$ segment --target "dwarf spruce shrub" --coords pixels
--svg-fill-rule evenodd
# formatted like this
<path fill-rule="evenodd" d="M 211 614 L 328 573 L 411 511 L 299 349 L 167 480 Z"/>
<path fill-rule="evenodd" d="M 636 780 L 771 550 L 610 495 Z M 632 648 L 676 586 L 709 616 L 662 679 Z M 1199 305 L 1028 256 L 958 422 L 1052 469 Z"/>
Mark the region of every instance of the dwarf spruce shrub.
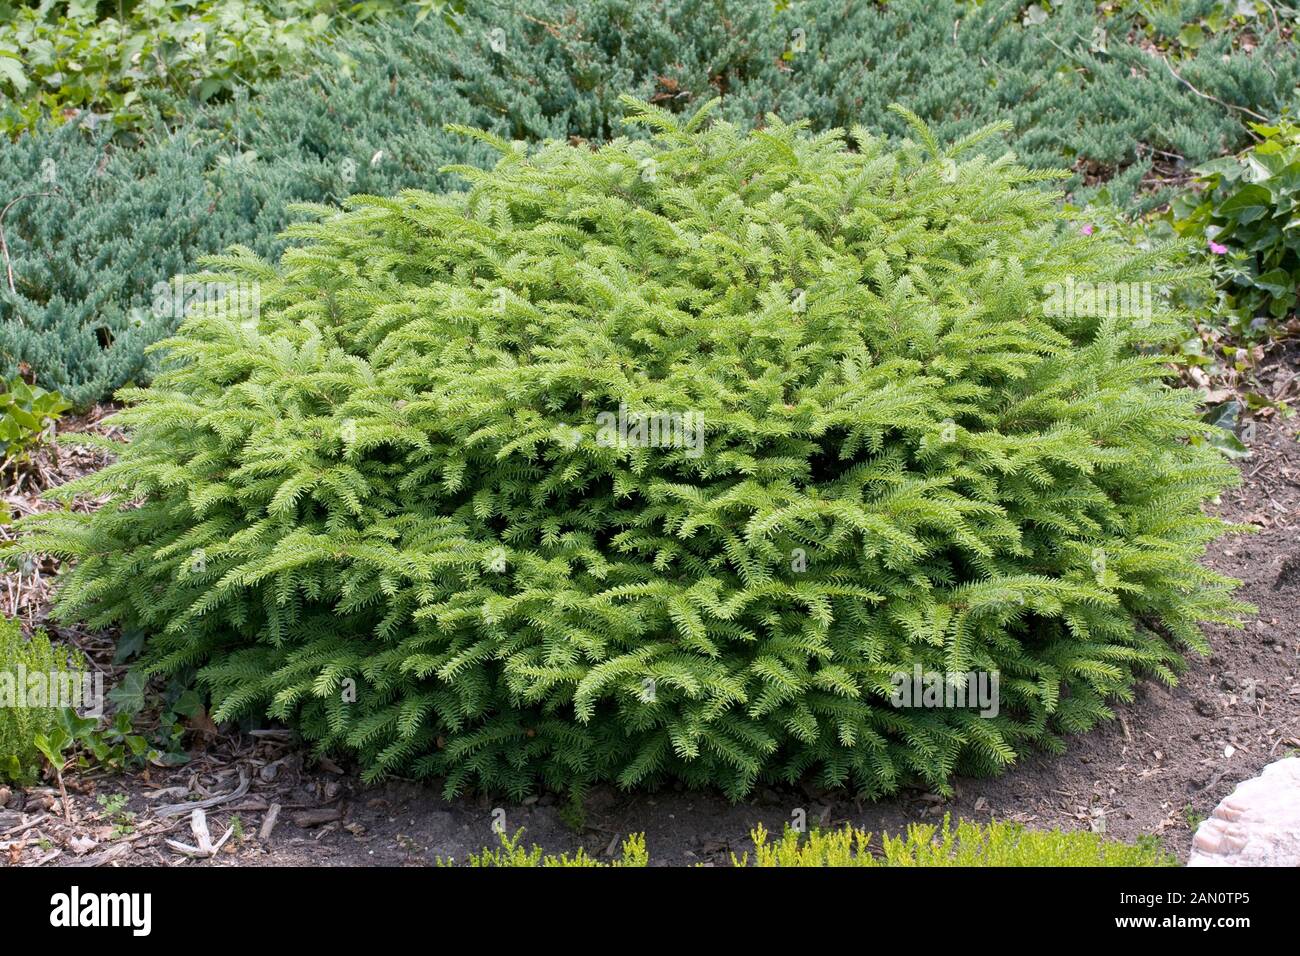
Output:
<path fill-rule="evenodd" d="M 446 791 L 658 784 L 672 778 L 742 796 L 759 780 L 807 778 L 880 796 L 914 780 L 945 791 L 952 772 L 997 772 L 1031 745 L 1061 749 L 1060 732 L 1088 729 L 1145 674 L 1173 682 L 1183 648 L 1206 649 L 1198 622 L 1232 620 L 1231 583 L 1195 562 L 1223 526 L 1199 506 L 1236 474 L 1204 443 L 1192 393 L 1167 386 L 1159 358 L 1138 348 L 1177 334 L 1182 319 L 1156 304 L 1140 317 L 1045 307 L 1056 285 L 1182 281 L 1161 256 L 1062 229 L 1054 197 L 1010 159 L 964 158 L 993 128 L 943 149 L 923 124 L 894 152 L 864 130 L 811 135 L 772 116 L 754 133 L 629 103 L 633 120 L 656 134 L 592 149 L 554 142 L 536 150 L 477 133 L 502 153 L 491 172 L 465 167 L 466 192 L 353 198 L 346 213 L 320 207 L 276 266 L 237 250 L 212 265 L 224 282 L 261 281 L 259 321 L 217 308 L 191 318 L 164 346 L 163 375 L 115 419 L 131 433 L 117 463 L 56 492 L 108 496 L 95 514 L 51 513 L 28 520 L 22 549 L 71 558 L 58 605 L 63 617 L 145 630 L 155 671 L 197 667 L 217 720 L 264 715 L 293 720 L 320 750 L 356 753 L 372 779 L 391 773 L 444 777 Z M 900 674 L 998 674 L 997 711 L 893 706 Z"/>

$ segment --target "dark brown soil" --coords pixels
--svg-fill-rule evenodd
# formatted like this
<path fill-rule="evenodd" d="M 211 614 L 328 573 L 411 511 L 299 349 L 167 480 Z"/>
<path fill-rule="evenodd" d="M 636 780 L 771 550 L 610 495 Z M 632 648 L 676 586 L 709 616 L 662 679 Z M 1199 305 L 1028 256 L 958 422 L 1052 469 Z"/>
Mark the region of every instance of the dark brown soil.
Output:
<path fill-rule="evenodd" d="M 304 757 L 282 735 L 211 735 L 188 767 L 133 776 L 70 780 L 71 827 L 63 822 L 53 787 L 14 795 L 0 814 L 0 864 L 159 865 L 427 865 L 439 856 L 460 859 L 494 842 L 494 820 L 555 852 L 580 848 L 602 857 L 628 832 L 645 832 L 654 864 L 722 864 L 750 847 L 749 832 L 757 822 L 777 831 L 802 810 L 810 825 L 852 823 L 872 831 L 899 831 L 912 822 L 938 823 L 943 817 L 1014 820 L 1036 828 L 1100 829 L 1125 841 L 1150 833 L 1185 859 L 1195 825 L 1238 783 L 1300 746 L 1300 487 L 1300 453 L 1295 424 L 1275 415 L 1258 421 L 1243 468 L 1244 484 L 1216 505 L 1225 518 L 1257 526 L 1258 534 L 1223 539 L 1214 547 L 1209 564 L 1244 581 L 1240 596 L 1259 609 L 1243 630 L 1212 629 L 1213 655 L 1194 661 L 1176 689 L 1144 683 L 1134 704 L 1116 706 L 1116 721 L 1072 741 L 1064 757 L 1032 756 L 997 780 L 959 780 L 952 800 L 917 791 L 871 805 L 808 789 L 768 789 L 742 805 L 705 793 L 626 794 L 604 787 L 589 794 L 579 821 L 551 794 L 518 804 L 483 798 L 444 802 L 435 788 L 399 782 L 371 789 L 335 767 L 304 769 Z M 165 837 L 192 844 L 188 813 L 158 820 L 155 808 L 162 804 L 228 793 L 243 773 L 252 780 L 247 794 L 207 811 L 214 840 L 238 817 L 244 840 L 233 838 L 211 862 L 194 863 L 164 843 Z M 94 796 L 124 792 L 137 816 L 130 834 L 112 833 L 112 821 Z M 277 825 L 265 841 L 257 833 L 272 802 L 283 805 Z M 14 833 L 42 812 L 49 814 L 39 825 Z"/>

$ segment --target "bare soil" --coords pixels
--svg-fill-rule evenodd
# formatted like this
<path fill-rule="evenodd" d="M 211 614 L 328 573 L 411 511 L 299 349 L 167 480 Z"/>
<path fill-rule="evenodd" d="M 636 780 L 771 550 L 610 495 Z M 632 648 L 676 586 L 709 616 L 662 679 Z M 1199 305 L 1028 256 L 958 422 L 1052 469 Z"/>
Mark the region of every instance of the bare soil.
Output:
<path fill-rule="evenodd" d="M 591 792 L 579 814 L 552 793 L 517 804 L 484 797 L 444 801 L 436 787 L 400 782 L 369 788 L 330 761 L 312 766 L 286 730 L 244 734 L 195 725 L 190 763 L 181 768 L 152 767 L 134 775 L 67 775 L 68 808 L 53 785 L 9 794 L 0 789 L 0 865 L 427 865 L 440 857 L 460 860 L 495 841 L 494 822 L 556 853 L 580 848 L 605 859 L 630 832 L 645 832 L 653 864 L 719 866 L 750 847 L 749 833 L 758 822 L 777 832 L 801 810 L 811 825 L 853 824 L 875 832 L 897 832 L 913 822 L 939 823 L 944 815 L 975 820 L 1008 819 L 1036 828 L 1095 829 L 1126 841 L 1150 833 L 1185 860 L 1195 825 L 1238 783 L 1300 746 L 1300 454 L 1295 421 L 1275 414 L 1256 420 L 1241 485 L 1214 506 L 1226 519 L 1256 526 L 1258 533 L 1220 539 L 1207 563 L 1243 581 L 1240 596 L 1259 609 L 1244 629 L 1213 628 L 1211 656 L 1194 661 L 1175 689 L 1148 681 L 1132 704 L 1115 706 L 1116 720 L 1071 741 L 1065 756 L 1032 755 L 997 780 L 960 779 L 952 799 L 916 790 L 879 803 L 865 803 L 811 788 L 766 788 L 741 805 L 700 792 L 624 793 L 609 787 Z M 168 815 L 160 808 L 201 798 L 218 801 L 205 811 L 214 841 L 234 826 L 237 831 L 213 858 L 195 862 L 165 841 L 194 843 L 188 810 Z M 1264 388 L 1280 399 L 1297 385 L 1293 352 L 1265 376 Z M 111 672 L 112 636 L 64 632 Z M 95 797 L 121 793 L 134 820 L 110 813 Z M 259 833 L 273 804 L 280 805 L 276 824 L 265 838 Z"/>

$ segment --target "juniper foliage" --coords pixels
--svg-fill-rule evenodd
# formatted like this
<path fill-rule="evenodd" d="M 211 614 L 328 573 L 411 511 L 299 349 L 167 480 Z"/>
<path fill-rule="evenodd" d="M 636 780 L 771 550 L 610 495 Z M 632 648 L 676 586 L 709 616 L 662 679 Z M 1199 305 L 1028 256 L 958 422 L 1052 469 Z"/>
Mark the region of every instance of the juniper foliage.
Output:
<path fill-rule="evenodd" d="M 698 97 L 724 88 L 724 116 L 751 125 L 770 110 L 788 118 L 809 118 L 818 130 L 866 122 L 879 132 L 905 136 L 905 125 L 886 111 L 889 102 L 904 101 L 946 140 L 955 140 L 996 119 L 1013 124 L 1003 140 L 1032 168 L 1071 167 L 1068 188 L 1080 204 L 1100 194 L 1118 206 L 1148 208 L 1169 197 L 1169 190 L 1156 188 L 1150 197 L 1140 195 L 1143 178 L 1178 157 L 1193 165 L 1248 144 L 1250 115 L 1272 117 L 1294 100 L 1300 61 L 1292 41 L 1266 15 L 1250 22 L 1248 43 L 1241 43 L 1241 28 L 1209 34 L 1195 49 L 1176 49 L 1179 30 L 1204 16 L 1212 0 L 1188 0 L 1173 4 L 1100 5 L 1079 0 L 1054 3 L 1041 23 L 1028 17 L 1023 0 L 891 0 L 887 3 L 844 4 L 839 0 L 805 0 L 773 19 L 757 4 L 727 4 L 724 17 L 710 0 L 681 0 L 674 25 L 692 20 L 700 29 L 677 28 L 688 48 L 681 60 L 709 67 L 680 71 L 680 85 Z M 1158 6 L 1166 14 L 1150 37 L 1144 35 L 1142 13 Z"/>
<path fill-rule="evenodd" d="M 124 383 L 149 381 L 153 371 L 144 349 L 176 329 L 175 313 L 155 310 L 155 287 L 179 275 L 194 275 L 201 257 L 241 243 L 266 256 L 277 256 L 287 244 L 281 235 L 294 202 L 339 202 L 354 192 L 390 194 L 406 187 L 439 189 L 452 184 L 439 170 L 448 163 L 492 165 L 491 149 L 443 129 L 447 123 L 464 124 L 531 141 L 575 135 L 608 136 L 616 95 L 591 88 L 639 90 L 627 71 L 593 43 L 562 42 L 514 15 L 502 18 L 505 53 L 494 52 L 488 35 L 492 22 L 477 18 L 464 33 L 456 34 L 435 18 L 399 29 L 369 29 L 337 46 L 330 62 L 309 74 L 266 84 L 253 95 L 203 107 L 152 96 L 162 114 L 185 113 L 188 123 L 169 130 L 155 112 L 151 129 L 135 138 L 116 136 L 107 124 L 93 130 L 68 125 L 3 144 L 5 162 L 0 163 L 0 209 L 9 206 L 3 222 L 14 280 L 12 291 L 0 275 L 0 374 L 10 378 L 24 362 L 41 381 L 81 407 L 109 396 Z M 639 56 L 667 56 L 663 43 L 652 43 Z"/>
<path fill-rule="evenodd" d="M 1134 193 L 1160 151 L 1197 163 L 1246 144 L 1245 109 L 1273 116 L 1300 83 L 1300 55 L 1266 18 L 1256 24 L 1250 51 L 1225 32 L 1175 60 L 1181 82 L 1135 33 L 1136 12 L 1128 7 L 1104 14 L 1081 0 L 1053 5 L 1047 21 L 1027 24 L 1021 0 L 892 0 L 887 4 L 805 0 L 776 15 L 768 0 L 667 0 L 652 4 L 617 0 L 523 0 L 509 8 L 469 5 L 457 34 L 436 19 L 389 21 L 357 29 L 309 74 L 260 83 L 251 95 L 204 106 L 153 96 L 162 115 L 187 117 L 175 131 L 153 122 L 135 145 L 78 129 L 21 137 L 0 162 L 0 206 L 25 193 L 49 190 L 44 171 L 56 172 L 58 195 L 21 200 L 4 220 L 16 281 L 16 295 L 0 287 L 0 374 L 10 378 L 21 361 L 79 406 L 107 396 L 125 382 L 150 380 L 142 349 L 174 330 L 174 318 L 151 313 L 152 288 L 234 242 L 270 257 L 281 253 L 290 204 L 340 201 L 352 193 L 391 194 L 403 188 L 443 189 L 449 182 L 438 170 L 447 163 L 491 164 L 490 150 L 444 132 L 444 123 L 470 125 L 527 142 L 569 137 L 600 143 L 623 131 L 617 93 L 627 91 L 684 112 L 721 93 L 723 116 L 747 128 L 771 111 L 822 130 L 862 123 L 893 137 L 907 134 L 905 122 L 885 109 L 892 100 L 905 100 L 946 140 L 958 140 L 997 118 L 1013 125 L 980 147 L 994 155 L 1010 145 L 1030 168 L 1073 167 L 1072 199 L 1080 204 L 1102 189 L 1117 206 L 1140 205 Z M 1170 31 L 1204 13 L 1204 0 L 1171 11 Z"/>
<path fill-rule="evenodd" d="M 276 266 L 241 251 L 213 262 L 215 276 L 263 283 L 260 323 L 216 310 L 190 319 L 164 347 L 167 370 L 116 419 L 132 435 L 115 464 L 55 492 L 108 496 L 96 513 L 55 512 L 27 519 L 21 549 L 70 558 L 58 601 L 62 617 L 145 629 L 155 671 L 198 667 L 217 720 L 264 715 L 293 720 L 321 751 L 356 753 L 372 780 L 394 772 L 445 778 L 445 791 L 579 788 L 601 779 L 632 787 L 676 779 L 742 796 L 761 780 L 811 778 L 878 797 L 914 780 L 946 792 L 953 772 L 996 773 L 1032 746 L 1061 750 L 1063 733 L 1088 729 L 1144 675 L 1174 682 L 1184 649 L 1206 650 L 1199 623 L 1235 618 L 1230 582 L 1195 561 L 1224 525 L 1199 507 L 1237 474 L 1205 444 L 1193 393 L 1167 386 L 1159 357 L 1139 348 L 1177 334 L 1183 318 L 1159 306 L 1146 318 L 1046 315 L 1043 290 L 1056 281 L 1181 283 L 1164 256 L 1065 230 L 1043 174 L 973 153 L 996 126 L 946 148 L 907 111 L 914 137 L 894 151 L 864 129 L 812 135 L 771 115 L 759 132 L 630 103 L 631 119 L 654 134 L 589 150 L 555 142 L 534 150 L 479 132 L 502 156 L 492 171 L 461 167 L 466 192 L 353 198 L 346 213 L 320 207 Z M 894 675 L 914 670 L 1000 673 L 1000 713 L 893 707 Z M 610 439 L 599 416 L 624 411 L 697 415 L 702 444 Z"/>
<path fill-rule="evenodd" d="M 9 258 L 0 281 L 0 364 L 7 379 L 23 364 L 34 370 L 41 385 L 56 390 L 79 406 L 95 401 L 136 376 L 149 374 L 144 349 L 174 331 L 175 322 L 151 311 L 152 286 L 184 271 L 197 258 L 241 237 L 228 231 L 229 219 L 211 214 L 218 191 L 204 173 L 217 151 L 179 136 L 159 135 L 148 148 L 130 149 L 114 143 L 107 127 L 92 133 L 68 125 L 41 137 L 26 135 L 2 146 L 5 161 L 0 164 L 0 208 L 7 208 L 3 224 Z"/>

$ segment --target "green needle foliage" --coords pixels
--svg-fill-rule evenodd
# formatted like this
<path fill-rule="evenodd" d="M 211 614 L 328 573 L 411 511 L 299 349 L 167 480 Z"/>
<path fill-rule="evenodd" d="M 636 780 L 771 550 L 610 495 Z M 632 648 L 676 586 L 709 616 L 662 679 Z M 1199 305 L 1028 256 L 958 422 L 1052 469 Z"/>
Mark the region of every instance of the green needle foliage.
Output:
<path fill-rule="evenodd" d="M 590 149 L 553 142 L 535 151 L 480 133 L 503 154 L 493 171 L 464 167 L 467 192 L 354 198 L 347 213 L 321 207 L 276 267 L 238 250 L 213 265 L 221 282 L 262 284 L 259 321 L 219 307 L 191 317 L 165 346 L 164 373 L 115 419 L 132 434 L 117 463 L 57 492 L 108 496 L 96 514 L 52 513 L 28 520 L 21 549 L 71 558 L 58 605 L 63 617 L 145 630 L 154 671 L 198 667 L 218 720 L 258 714 L 294 720 L 321 751 L 355 752 L 372 780 L 391 773 L 444 777 L 446 791 L 582 788 L 596 779 L 649 787 L 674 778 L 741 797 L 760 780 L 807 778 L 877 796 L 917 780 L 946 793 L 952 772 L 996 773 L 1031 745 L 1060 749 L 1059 732 L 1088 729 L 1145 674 L 1173 682 L 1183 648 L 1206 649 L 1198 623 L 1234 619 L 1231 583 L 1195 561 L 1224 525 L 1199 507 L 1237 474 L 1205 443 L 1193 393 L 1166 386 L 1159 356 L 1138 348 L 1178 334 L 1183 317 L 1157 307 L 1143 319 L 1054 315 L 1043 290 L 1060 281 L 1177 283 L 1187 278 L 1164 257 L 1065 229 L 1041 173 L 972 153 L 995 126 L 945 149 L 906 110 L 917 140 L 892 151 L 864 129 L 811 135 L 772 116 L 754 133 L 629 102 L 632 118 L 655 135 Z M 964 709 L 901 709 L 890 703 L 893 676 L 917 666 L 944 672 L 998 671 L 1002 698 L 995 718 Z M 682 418 L 656 445 L 607 431 L 619 410 Z"/>

